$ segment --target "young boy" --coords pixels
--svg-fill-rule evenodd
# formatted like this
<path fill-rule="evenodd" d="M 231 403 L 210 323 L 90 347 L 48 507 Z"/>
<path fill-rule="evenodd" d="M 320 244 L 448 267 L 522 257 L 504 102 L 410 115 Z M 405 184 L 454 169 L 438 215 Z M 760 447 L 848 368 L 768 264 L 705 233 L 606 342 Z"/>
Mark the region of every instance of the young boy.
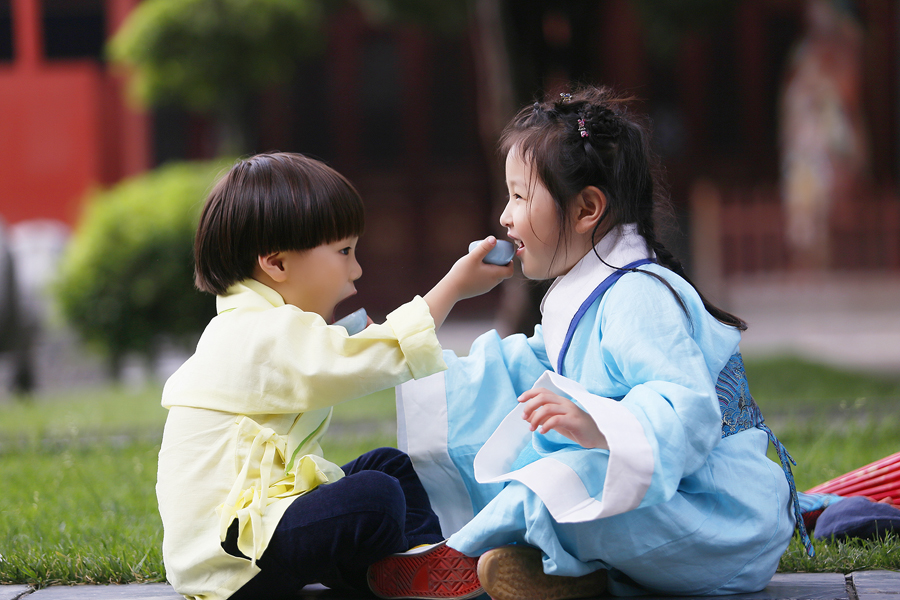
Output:
<path fill-rule="evenodd" d="M 354 253 L 364 222 L 362 202 L 350 183 L 326 165 L 298 154 L 264 154 L 238 161 L 211 192 L 202 213 L 195 242 L 196 286 L 217 296 L 217 312 L 200 339 L 195 354 L 166 382 L 162 402 L 169 411 L 159 458 L 157 493 L 164 529 L 163 554 L 169 580 L 178 592 L 193 599 L 268 598 L 294 594 L 309 582 L 363 590 L 390 597 L 465 598 L 481 593 L 473 560 L 443 545 L 436 516 L 406 455 L 392 448 L 373 450 L 341 468 L 323 458 L 319 442 L 329 425 L 333 405 L 445 369 L 435 332 L 457 300 L 486 292 L 513 271 L 481 262 L 495 242 L 491 238 L 455 264 L 448 274 L 423 298 L 417 297 L 355 336 L 329 324 L 336 304 L 355 293 L 354 281 L 362 275 Z M 448 577 L 429 576 L 425 582 L 412 576 L 421 566 L 451 565 Z M 425 549 L 391 557 L 425 543 Z"/>

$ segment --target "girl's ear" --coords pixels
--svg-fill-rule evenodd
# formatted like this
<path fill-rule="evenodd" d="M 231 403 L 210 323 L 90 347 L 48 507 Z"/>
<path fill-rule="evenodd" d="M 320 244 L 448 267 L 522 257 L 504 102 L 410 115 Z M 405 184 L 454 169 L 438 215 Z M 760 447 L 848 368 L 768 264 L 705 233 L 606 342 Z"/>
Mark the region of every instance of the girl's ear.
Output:
<path fill-rule="evenodd" d="M 284 257 L 283 253 L 279 252 L 268 255 L 259 256 L 257 260 L 259 268 L 275 282 L 283 282 L 286 278 L 286 271 L 284 263 Z"/>
<path fill-rule="evenodd" d="M 596 226 L 606 208 L 607 203 L 607 199 L 604 193 L 598 188 L 594 186 L 588 186 L 582 190 L 577 197 L 573 207 L 574 213 L 573 225 L 576 233 L 582 234 L 592 232 Z"/>

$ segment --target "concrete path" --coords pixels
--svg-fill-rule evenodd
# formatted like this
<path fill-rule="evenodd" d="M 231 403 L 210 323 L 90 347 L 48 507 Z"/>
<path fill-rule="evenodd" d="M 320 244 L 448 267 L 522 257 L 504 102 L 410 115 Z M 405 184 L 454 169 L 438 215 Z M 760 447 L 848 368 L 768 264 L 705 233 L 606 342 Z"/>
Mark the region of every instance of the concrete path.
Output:
<path fill-rule="evenodd" d="M 796 573 L 790 574 L 776 574 L 769 586 L 760 592 L 723 597 L 735 600 L 900 600 L 900 573 L 888 571 L 863 571 L 847 575 L 831 573 L 821 574 Z M 123 600 L 130 599 L 153 600 L 177 600 L 182 597 L 165 584 L 133 584 L 128 585 L 94 586 L 52 586 L 35 592 L 26 586 L 0 586 L 0 600 Z M 318 600 L 362 600 L 364 598 L 337 594 L 321 586 L 307 586 L 297 599 Z M 661 600 L 661 597 L 644 597 L 640 600 Z M 685 598 L 679 600 L 701 600 Z"/>
<path fill-rule="evenodd" d="M 741 346 L 743 355 L 750 357 L 790 353 L 835 366 L 900 375 L 900 276 L 858 275 L 833 275 L 826 279 L 812 277 L 748 278 L 730 283 L 726 289 L 724 305 L 747 322 L 749 327 L 743 336 Z"/>

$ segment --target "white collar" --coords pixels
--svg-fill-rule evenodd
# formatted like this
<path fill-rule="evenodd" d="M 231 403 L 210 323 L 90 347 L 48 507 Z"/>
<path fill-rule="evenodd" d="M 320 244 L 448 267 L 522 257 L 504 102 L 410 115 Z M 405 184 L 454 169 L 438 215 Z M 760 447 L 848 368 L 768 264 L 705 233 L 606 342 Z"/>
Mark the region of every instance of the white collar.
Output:
<path fill-rule="evenodd" d="M 570 324 L 581 305 L 601 282 L 614 272 L 616 267 L 622 267 L 637 260 L 656 257 L 654 253 L 648 248 L 645 239 L 637 233 L 637 224 L 627 224 L 618 226 L 605 235 L 595 247 L 596 252 L 590 251 L 565 274 L 556 279 L 541 302 L 542 328 L 546 351 L 551 363 L 555 368 Z"/>

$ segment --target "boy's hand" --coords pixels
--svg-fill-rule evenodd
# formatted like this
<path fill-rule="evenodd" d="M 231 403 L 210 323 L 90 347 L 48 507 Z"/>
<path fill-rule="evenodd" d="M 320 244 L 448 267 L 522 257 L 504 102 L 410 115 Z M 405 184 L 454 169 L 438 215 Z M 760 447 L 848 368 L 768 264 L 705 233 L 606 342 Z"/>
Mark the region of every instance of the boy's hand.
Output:
<path fill-rule="evenodd" d="M 530 423 L 531 431 L 539 430 L 542 434 L 550 430 L 554 430 L 585 448 L 597 448 L 608 449 L 608 445 L 605 437 L 600 431 L 592 417 L 568 399 L 542 388 L 537 388 L 526 391 L 517 400 L 525 404 L 523 418 Z"/>
<path fill-rule="evenodd" d="M 512 276 L 514 271 L 513 263 L 501 266 L 483 263 L 483 259 L 496 244 L 496 238 L 490 235 L 469 253 L 457 260 L 445 277 L 430 291 L 424 297 L 430 308 L 436 329 L 440 327 L 449 312 L 457 301 L 482 294 L 492 289 L 503 280 Z"/>
<path fill-rule="evenodd" d="M 484 263 L 483 260 L 496 245 L 497 241 L 493 235 L 483 240 L 469 253 L 458 259 L 444 279 L 451 279 L 453 284 L 457 286 L 459 300 L 481 295 L 491 290 L 503 280 L 512 276 L 514 271 L 513 262 L 501 266 Z"/>

